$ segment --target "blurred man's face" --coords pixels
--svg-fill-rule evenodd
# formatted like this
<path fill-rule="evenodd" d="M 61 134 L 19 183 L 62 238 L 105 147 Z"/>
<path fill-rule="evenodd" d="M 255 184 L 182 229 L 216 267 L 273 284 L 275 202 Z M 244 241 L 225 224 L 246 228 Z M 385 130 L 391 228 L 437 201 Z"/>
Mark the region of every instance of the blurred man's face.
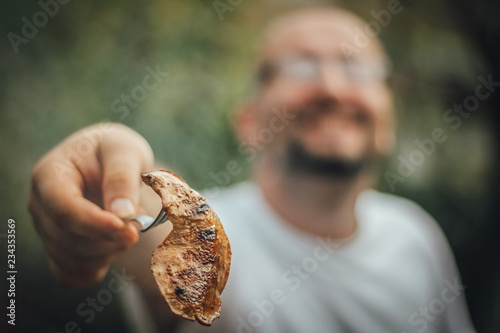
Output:
<path fill-rule="evenodd" d="M 260 54 L 268 76 L 262 84 L 261 90 L 253 111 L 255 125 L 250 136 L 255 136 L 263 128 L 268 128 L 276 110 L 286 111 L 295 116 L 285 128 L 274 133 L 274 139 L 266 145 L 265 153 L 274 158 L 278 158 L 288 169 L 337 176 L 355 174 L 377 156 L 385 154 L 392 146 L 392 105 L 390 93 L 384 81 L 385 59 L 383 51 L 375 38 L 371 38 L 368 45 L 349 57 L 342 49 L 342 45 L 355 45 L 354 25 L 364 29 L 364 24 L 353 17 L 336 12 L 316 16 L 310 14 L 288 19 L 273 27 Z"/>

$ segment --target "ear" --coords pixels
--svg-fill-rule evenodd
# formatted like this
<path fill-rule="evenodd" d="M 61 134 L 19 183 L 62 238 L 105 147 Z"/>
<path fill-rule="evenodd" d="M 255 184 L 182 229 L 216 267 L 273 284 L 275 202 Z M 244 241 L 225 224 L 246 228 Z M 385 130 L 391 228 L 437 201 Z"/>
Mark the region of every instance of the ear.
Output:
<path fill-rule="evenodd" d="M 251 145 L 256 136 L 257 126 L 257 112 L 255 106 L 247 103 L 238 108 L 234 121 L 234 125 L 236 134 L 240 142 L 245 142 Z"/>

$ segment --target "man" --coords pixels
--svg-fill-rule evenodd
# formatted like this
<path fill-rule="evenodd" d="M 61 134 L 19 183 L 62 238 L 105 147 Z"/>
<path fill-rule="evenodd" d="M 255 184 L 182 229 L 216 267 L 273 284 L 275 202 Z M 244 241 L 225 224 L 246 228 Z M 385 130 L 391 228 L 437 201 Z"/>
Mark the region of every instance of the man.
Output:
<path fill-rule="evenodd" d="M 239 184 L 208 198 L 223 222 L 232 246 L 233 258 L 229 280 L 223 295 L 222 315 L 209 330 L 222 332 L 474 332 L 466 311 L 464 291 L 446 241 L 436 224 L 423 210 L 409 201 L 370 190 L 373 182 L 373 165 L 392 150 L 394 136 L 391 94 L 386 84 L 387 60 L 380 42 L 374 37 L 359 53 L 347 55 L 342 45 L 353 44 L 354 26 L 363 27 L 365 23 L 348 12 L 330 8 L 315 8 L 290 13 L 276 20 L 267 30 L 258 55 L 258 72 L 255 92 L 237 116 L 237 133 L 244 144 L 242 152 L 255 159 L 252 182 Z M 149 254 L 165 236 L 169 226 L 162 226 L 138 238 L 136 227 L 119 219 L 135 214 L 140 208 L 139 173 L 152 169 L 153 155 L 147 142 L 131 129 L 117 125 L 100 129 L 96 126 L 75 133 L 43 158 L 34 169 L 30 210 L 49 254 L 51 268 L 61 284 L 77 287 L 99 282 L 118 255 L 124 253 L 127 271 L 136 276 L 153 311 L 167 306 L 156 302 L 159 294 L 149 274 Z M 84 159 L 70 153 L 86 140 L 94 143 Z M 208 330 L 196 323 L 184 322 L 181 331 Z M 62 163 L 73 167 L 66 169 L 53 167 Z"/>

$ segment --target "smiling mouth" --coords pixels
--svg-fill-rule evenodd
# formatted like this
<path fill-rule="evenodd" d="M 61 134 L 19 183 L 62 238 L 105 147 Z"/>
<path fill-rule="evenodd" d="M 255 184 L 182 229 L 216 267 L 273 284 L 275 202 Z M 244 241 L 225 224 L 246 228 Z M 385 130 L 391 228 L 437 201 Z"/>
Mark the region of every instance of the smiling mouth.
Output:
<path fill-rule="evenodd" d="M 304 130 L 313 131 L 326 127 L 333 132 L 347 130 L 356 130 L 365 129 L 369 123 L 369 119 L 360 112 L 354 112 L 335 109 L 330 109 L 328 110 L 324 110 L 301 113 L 297 118 L 297 124 L 299 128 Z"/>
<path fill-rule="evenodd" d="M 296 112 L 297 116 L 297 123 L 302 127 L 314 126 L 327 117 L 333 117 L 334 123 L 342 127 L 355 125 L 360 126 L 366 126 L 369 124 L 370 120 L 366 113 L 361 110 L 352 108 L 348 106 L 340 105 L 337 101 L 322 98 L 314 101 L 311 101 L 298 108 Z"/>

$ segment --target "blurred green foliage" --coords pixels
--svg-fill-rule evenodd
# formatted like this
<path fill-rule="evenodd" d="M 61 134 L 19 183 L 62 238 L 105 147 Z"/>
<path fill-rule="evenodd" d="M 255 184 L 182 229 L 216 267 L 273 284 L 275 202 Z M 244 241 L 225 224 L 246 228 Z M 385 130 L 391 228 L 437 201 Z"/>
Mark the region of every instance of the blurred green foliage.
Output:
<path fill-rule="evenodd" d="M 28 43 L 20 45 L 17 55 L 4 37 L 0 55 L 0 73 L 2 80 L 0 95 L 0 149 L 2 153 L 0 203 L 2 221 L 12 216 L 18 223 L 18 260 L 25 274 L 20 283 L 21 299 L 28 301 L 38 292 L 29 273 L 37 273 L 38 285 L 50 285 L 51 295 L 59 295 L 47 270 L 43 251 L 26 209 L 32 167 L 40 157 L 72 132 L 93 123 L 110 120 L 124 123 L 141 133 L 151 144 L 158 160 L 169 165 L 196 188 L 202 189 L 211 182 L 210 173 L 225 169 L 228 160 L 237 159 L 245 168 L 245 174 L 230 180 L 234 182 L 245 179 L 249 166 L 238 152 L 232 128 L 232 114 L 247 95 L 251 82 L 253 55 L 263 23 L 270 17 L 295 4 L 316 3 L 321 1 L 243 1 L 220 19 L 211 1 L 73 1 L 59 7 L 59 11 Z M 474 232 L 484 221 L 484 206 L 493 153 L 492 136 L 483 104 L 455 132 L 442 119 L 445 110 L 474 92 L 478 75 L 487 76 L 489 70 L 468 40 L 457 29 L 450 15 L 450 4 L 445 1 L 402 1 L 403 12 L 392 16 L 390 24 L 381 29 L 380 37 L 384 40 L 393 62 L 394 72 L 392 77 L 398 117 L 398 144 L 395 154 L 380 167 L 380 189 L 390 191 L 382 174 L 388 170 L 396 172 L 400 153 L 405 157 L 415 148 L 414 140 L 429 138 L 434 128 L 444 128 L 449 138 L 403 183 L 397 184 L 396 193 L 412 198 L 429 210 L 441 224 L 457 256 L 465 281 L 476 281 L 469 244 L 477 242 Z M 142 84 L 148 68 L 157 68 L 170 74 L 162 83 L 127 113 L 112 108 L 113 101 Z M 2 5 L 1 16 L 3 35 L 12 32 L 20 34 L 23 16 L 30 17 L 41 8 L 36 2 L 23 0 Z M 367 20 L 374 20 L 372 12 L 387 8 L 388 1 L 363 0 L 355 2 L 342 1 L 338 2 Z M 51 329 L 61 329 L 55 322 L 69 320 L 63 314 L 52 317 Z M 25 313 L 31 313 L 33 309 L 24 304 Z M 474 306 L 473 315 L 482 311 Z M 40 306 L 45 299 L 34 303 Z M 72 295 L 78 302 L 80 295 Z M 475 285 L 468 290 L 473 294 Z"/>

